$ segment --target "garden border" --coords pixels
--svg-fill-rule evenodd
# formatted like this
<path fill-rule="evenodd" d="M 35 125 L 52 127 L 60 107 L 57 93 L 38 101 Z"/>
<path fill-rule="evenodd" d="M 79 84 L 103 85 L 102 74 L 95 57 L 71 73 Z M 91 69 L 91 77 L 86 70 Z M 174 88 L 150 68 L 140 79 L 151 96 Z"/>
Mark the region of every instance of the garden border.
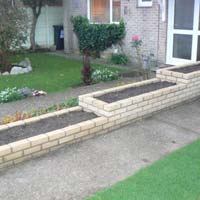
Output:
<path fill-rule="evenodd" d="M 86 137 L 90 137 L 94 135 L 98 132 L 105 132 L 109 127 L 106 125 L 109 123 L 107 118 L 103 117 L 98 117 L 96 118 L 78 123 L 74 125 L 68 126 L 64 128 L 49 132 L 25 139 L 10 143 L 6 145 L 0 146 L 0 168 L 2 168 L 11 165 L 16 164 L 25 160 L 45 154 L 62 146 L 66 144 L 77 142 L 83 139 Z M 30 124 L 41 120 L 56 116 L 59 116 L 71 112 L 76 111 L 80 111 L 83 109 L 80 106 L 76 107 L 62 110 L 32 118 L 23 120 L 5 125 L 0 125 L 0 135 L 1 131 L 9 129 L 13 127 Z"/>
<path fill-rule="evenodd" d="M 126 125 L 134 121 L 142 119 L 151 115 L 155 112 L 168 108 L 173 107 L 176 105 L 198 97 L 200 92 L 200 71 L 185 74 L 178 72 L 170 71 L 172 69 L 189 66 L 191 65 L 182 65 L 158 70 L 157 73 L 156 78 L 136 83 L 129 84 L 117 87 L 80 96 L 79 97 L 79 106 L 50 113 L 28 119 L 23 120 L 0 126 L 0 132 L 18 126 L 30 124 L 48 118 L 62 115 L 71 112 L 84 110 L 88 112 L 93 112 L 97 114 L 97 118 L 85 121 L 60 129 L 29 138 L 5 145 L 0 146 L 0 168 L 19 163 L 25 160 L 40 156 L 54 150 L 58 149 L 66 144 L 70 144 L 82 141 L 82 140 L 90 138 L 96 135 L 106 133 L 110 131 Z M 175 83 L 177 84 L 175 85 L 147 93 L 132 97 L 112 103 L 108 103 L 98 100 L 96 97 L 112 92 L 120 91 L 129 88 L 153 83 L 159 81 L 167 81 Z"/>

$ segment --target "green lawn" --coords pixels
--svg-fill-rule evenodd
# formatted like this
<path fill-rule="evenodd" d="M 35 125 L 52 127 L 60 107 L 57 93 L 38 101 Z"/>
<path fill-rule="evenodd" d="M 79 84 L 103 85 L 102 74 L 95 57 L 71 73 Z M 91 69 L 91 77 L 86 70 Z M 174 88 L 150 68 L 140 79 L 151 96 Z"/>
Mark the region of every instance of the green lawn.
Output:
<path fill-rule="evenodd" d="M 43 53 L 34 53 L 30 54 L 25 54 L 18 55 L 13 58 L 13 62 L 17 62 L 21 61 L 25 57 L 30 58 L 33 68 L 33 72 L 32 73 L 14 76 L 0 76 L 0 91 L 8 87 L 15 87 L 19 88 L 26 87 L 42 90 L 44 90 L 50 93 L 51 92 L 61 91 L 74 86 L 81 84 L 81 76 L 82 62 L 80 61 L 67 59 L 59 56 L 45 54 Z M 104 66 L 97 65 L 93 65 L 94 68 L 101 68 Z M 112 67 L 111 70 L 115 70 Z"/>
<path fill-rule="evenodd" d="M 158 161 L 149 167 L 141 170 L 136 174 L 121 182 L 97 194 L 93 197 L 87 200 L 200 200 L 200 140 Z"/>

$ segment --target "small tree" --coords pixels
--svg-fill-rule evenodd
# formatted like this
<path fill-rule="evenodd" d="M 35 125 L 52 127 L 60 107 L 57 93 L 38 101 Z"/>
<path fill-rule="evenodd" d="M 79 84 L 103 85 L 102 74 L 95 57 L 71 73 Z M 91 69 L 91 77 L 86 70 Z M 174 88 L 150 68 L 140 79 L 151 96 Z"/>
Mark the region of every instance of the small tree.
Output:
<path fill-rule="evenodd" d="M 33 16 L 32 19 L 30 35 L 30 42 L 31 46 L 30 49 L 32 49 L 34 51 L 36 49 L 35 34 L 37 22 L 39 17 L 41 13 L 42 7 L 47 4 L 49 3 L 53 3 L 57 0 L 21 0 L 24 4 L 26 6 L 31 8 Z"/>
<path fill-rule="evenodd" d="M 105 50 L 113 45 L 121 43 L 123 38 L 125 37 L 125 25 L 122 21 L 118 24 L 90 24 L 87 18 L 81 16 L 72 17 L 71 21 L 74 27 L 74 31 L 78 39 L 79 43 L 79 48 L 84 57 L 83 62 L 84 60 L 82 74 L 83 74 L 83 80 L 86 84 L 90 84 L 92 82 L 92 78 L 88 76 L 91 74 L 92 76 L 91 71 L 92 71 L 89 57 L 92 55 L 99 57 L 101 52 Z M 85 74 L 87 74 L 87 78 L 84 77 Z M 86 80 L 91 80 L 89 81 L 84 81 Z M 83 73 L 84 72 L 89 72 L 87 73 Z"/>
<path fill-rule="evenodd" d="M 10 66 L 9 55 L 11 50 L 15 50 L 21 47 L 22 44 L 26 41 L 27 37 L 27 28 L 28 30 L 27 23 L 27 17 L 26 13 L 23 8 L 18 5 L 13 5 L 13 4 L 12 0 L 0 0 L 0 64 L 4 67 L 8 67 Z"/>

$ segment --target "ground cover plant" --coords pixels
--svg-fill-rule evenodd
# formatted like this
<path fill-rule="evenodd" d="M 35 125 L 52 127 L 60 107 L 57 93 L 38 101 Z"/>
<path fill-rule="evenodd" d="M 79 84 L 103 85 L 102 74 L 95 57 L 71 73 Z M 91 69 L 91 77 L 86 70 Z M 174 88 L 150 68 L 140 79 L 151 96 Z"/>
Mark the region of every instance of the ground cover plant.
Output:
<path fill-rule="evenodd" d="M 97 82 L 104 81 L 104 82 L 114 80 L 118 80 L 120 77 L 120 75 L 118 71 L 112 71 L 108 69 L 97 69 L 93 71 L 92 76 L 93 81 Z"/>
<path fill-rule="evenodd" d="M 160 160 L 155 163 L 149 167 L 141 170 L 134 175 L 123 181 L 118 183 L 110 188 L 98 193 L 92 197 L 86 200 L 173 200 L 200 200 L 200 161 L 199 157 L 200 153 L 200 140 L 199 140 L 183 148 Z"/>
<path fill-rule="evenodd" d="M 10 88 L 25 88 L 23 87 L 33 88 L 38 90 L 42 90 L 48 93 L 62 91 L 72 87 L 80 85 L 82 83 L 81 76 L 82 62 L 77 60 L 67 59 L 59 56 L 51 55 L 43 53 L 31 53 L 29 54 L 20 54 L 13 56 L 12 60 L 14 64 L 17 63 L 24 59 L 22 58 L 28 57 L 31 61 L 33 69 L 32 73 L 27 74 L 7 76 L 0 76 L 0 91 L 4 90 L 9 87 Z M 95 65 L 94 63 L 93 68 L 96 69 L 102 69 L 107 67 L 100 65 Z M 112 71 L 116 71 L 116 69 L 108 67 Z M 120 72 L 124 72 L 126 70 L 117 70 Z"/>
<path fill-rule="evenodd" d="M 7 103 L 13 101 L 21 100 L 21 99 L 25 98 L 19 91 L 16 87 L 12 88 L 6 88 L 5 90 L 1 91 L 0 92 L 0 104 L 3 103 Z"/>
<path fill-rule="evenodd" d="M 128 57 L 124 54 L 120 53 L 113 53 L 111 56 L 111 63 L 118 65 L 126 65 L 129 61 Z"/>
<path fill-rule="evenodd" d="M 16 122 L 17 121 L 26 119 L 48 113 L 61 110 L 64 109 L 73 107 L 78 106 L 78 98 L 72 98 L 64 102 L 63 102 L 59 104 L 50 106 L 47 108 L 42 108 L 37 110 L 33 110 L 26 112 L 16 112 L 14 115 L 10 116 L 9 115 L 5 116 L 2 122 L 3 124 L 7 124 L 12 122 Z"/>

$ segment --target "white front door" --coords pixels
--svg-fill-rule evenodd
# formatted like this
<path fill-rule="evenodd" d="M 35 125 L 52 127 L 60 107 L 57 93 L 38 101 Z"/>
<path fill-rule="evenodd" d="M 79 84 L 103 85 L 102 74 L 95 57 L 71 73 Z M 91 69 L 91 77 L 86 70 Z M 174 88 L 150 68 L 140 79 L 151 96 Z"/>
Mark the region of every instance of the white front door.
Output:
<path fill-rule="evenodd" d="M 168 21 L 168 30 L 167 53 L 167 64 L 177 65 L 178 64 L 193 62 L 200 60 L 200 4 L 200 0 L 169 0 L 168 8 L 169 12 Z"/>

